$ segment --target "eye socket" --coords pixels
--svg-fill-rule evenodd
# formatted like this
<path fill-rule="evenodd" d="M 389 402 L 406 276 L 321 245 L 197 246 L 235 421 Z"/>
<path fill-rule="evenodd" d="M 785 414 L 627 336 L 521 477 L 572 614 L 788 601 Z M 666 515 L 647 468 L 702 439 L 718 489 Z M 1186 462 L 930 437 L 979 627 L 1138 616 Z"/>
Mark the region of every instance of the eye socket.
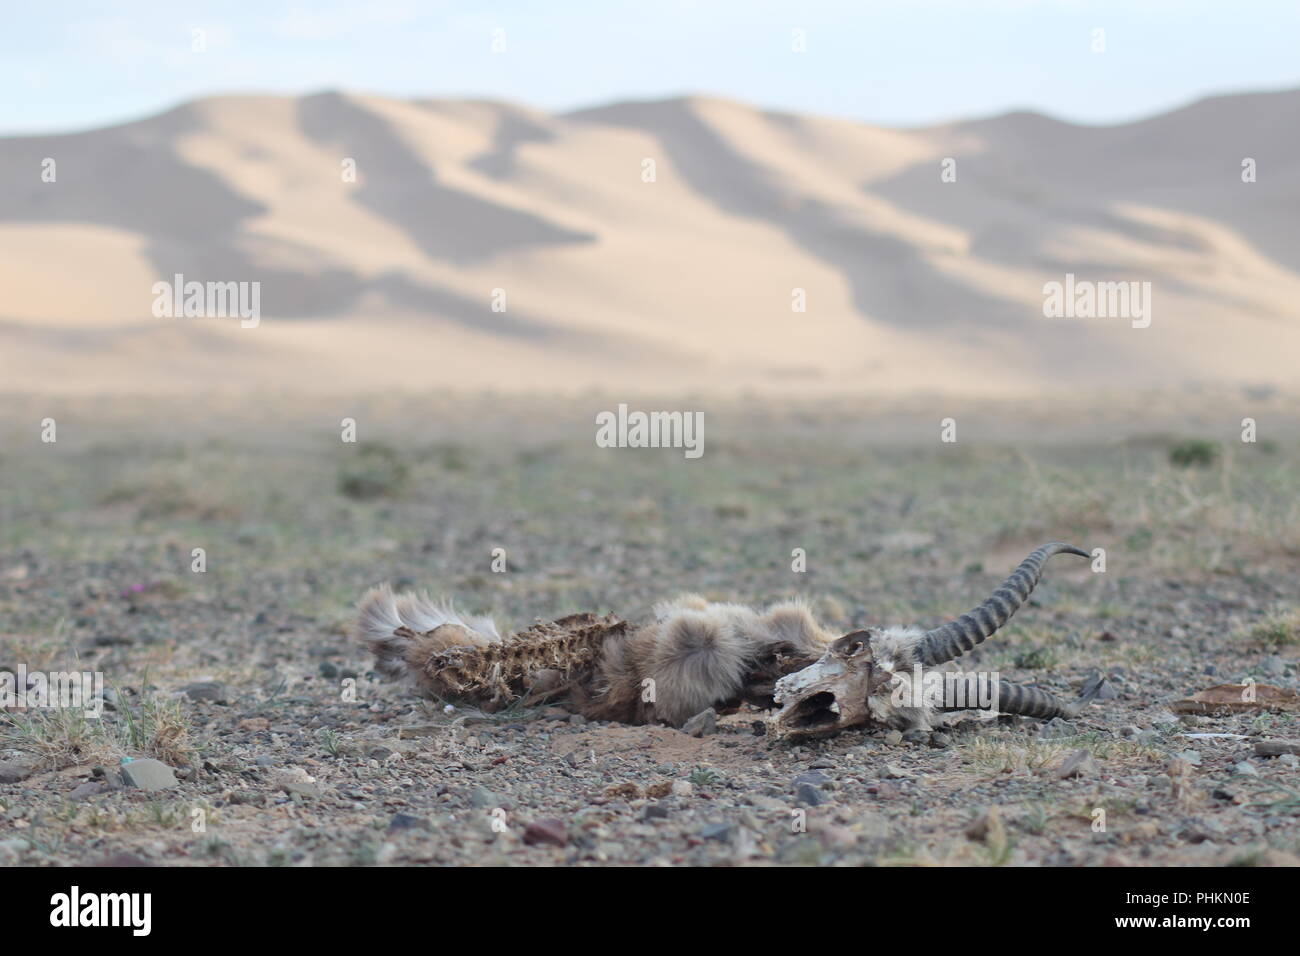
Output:
<path fill-rule="evenodd" d="M 843 657 L 855 657 L 870 650 L 870 634 L 866 631 L 855 631 L 839 639 L 834 646 L 835 652 Z"/>

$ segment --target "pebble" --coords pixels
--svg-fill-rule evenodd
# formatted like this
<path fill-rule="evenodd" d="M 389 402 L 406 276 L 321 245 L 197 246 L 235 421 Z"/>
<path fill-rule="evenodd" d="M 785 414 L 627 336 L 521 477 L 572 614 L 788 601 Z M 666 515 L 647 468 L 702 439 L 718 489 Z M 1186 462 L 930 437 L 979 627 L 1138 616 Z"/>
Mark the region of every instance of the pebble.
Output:
<path fill-rule="evenodd" d="M 686 721 L 682 726 L 681 731 L 693 737 L 703 737 L 716 733 L 717 725 L 717 712 L 712 708 L 708 708 Z"/>
<path fill-rule="evenodd" d="M 481 786 L 475 786 L 469 796 L 469 801 L 472 806 L 482 809 L 492 809 L 501 808 L 510 809 L 514 803 L 508 798 L 493 792 Z"/>
<path fill-rule="evenodd" d="M 1269 676 L 1278 677 L 1285 675 L 1286 671 L 1286 663 L 1279 655 L 1269 655 L 1260 662 L 1260 670 L 1265 674 Z"/>
<path fill-rule="evenodd" d="M 19 758 L 14 760 L 0 762 L 0 783 L 10 784 L 20 782 L 33 774 L 37 766 L 37 761 L 26 758 Z"/>
<path fill-rule="evenodd" d="M 795 785 L 808 784 L 816 787 L 820 787 L 827 783 L 831 778 L 825 774 L 817 770 L 809 770 L 801 773 L 794 778 Z"/>
<path fill-rule="evenodd" d="M 216 682 L 196 682 L 184 686 L 180 690 L 193 701 L 205 701 L 224 704 L 227 700 L 227 691 L 223 684 Z"/>
<path fill-rule="evenodd" d="M 387 831 L 390 832 L 417 829 L 429 830 L 430 826 L 427 819 L 400 812 L 394 815 L 388 824 Z"/>
<path fill-rule="evenodd" d="M 983 842 L 992 835 L 996 839 L 1005 834 L 1005 830 L 998 807 L 996 805 L 985 808 L 965 830 L 965 836 L 974 841 Z"/>
<path fill-rule="evenodd" d="M 674 796 L 691 796 L 693 792 L 693 786 L 691 782 L 687 780 L 674 780 L 671 785 L 671 794 Z"/>
<path fill-rule="evenodd" d="M 884 735 L 883 740 L 885 744 L 892 747 L 900 745 L 903 741 L 903 734 L 896 730 L 890 730 Z"/>
<path fill-rule="evenodd" d="M 797 803 L 806 806 L 820 806 L 825 800 L 822 790 L 817 786 L 807 783 L 801 783 L 796 788 L 795 798 Z"/>
<path fill-rule="evenodd" d="M 111 788 L 102 781 L 98 780 L 91 780 L 80 785 L 68 794 L 68 799 L 72 801 L 81 801 L 108 792 Z"/>
<path fill-rule="evenodd" d="M 1038 736 L 1047 739 L 1078 736 L 1079 731 L 1077 725 L 1062 718 L 1056 717 L 1042 724 Z"/>
<path fill-rule="evenodd" d="M 1077 777 L 1094 777 L 1099 773 L 1099 769 L 1091 753 L 1085 749 L 1078 749 L 1065 758 L 1055 771 L 1056 779 L 1069 779 Z"/>
<path fill-rule="evenodd" d="M 567 845 L 568 839 L 566 827 L 561 820 L 550 818 L 533 820 L 525 829 L 523 837 L 524 843 L 528 845 L 547 845 L 561 847 Z"/>
<path fill-rule="evenodd" d="M 1083 686 L 1079 692 L 1086 698 L 1100 683 L 1101 687 L 1097 691 L 1096 695 L 1092 700 L 1112 700 L 1119 696 L 1119 692 L 1115 690 L 1114 686 L 1104 674 L 1098 674 L 1092 676 L 1083 682 Z"/>
<path fill-rule="evenodd" d="M 150 791 L 169 789 L 179 785 L 173 769 L 160 761 L 148 758 L 131 761 L 122 765 L 120 771 L 123 782 L 127 786 Z"/>
<path fill-rule="evenodd" d="M 1233 770 L 1234 774 L 1241 776 L 1246 776 L 1259 777 L 1259 771 L 1251 761 L 1240 761 L 1234 765 Z"/>
<path fill-rule="evenodd" d="M 735 824 L 723 822 L 707 825 L 700 830 L 698 835 L 705 840 L 713 840 L 723 842 L 730 842 L 737 828 Z"/>

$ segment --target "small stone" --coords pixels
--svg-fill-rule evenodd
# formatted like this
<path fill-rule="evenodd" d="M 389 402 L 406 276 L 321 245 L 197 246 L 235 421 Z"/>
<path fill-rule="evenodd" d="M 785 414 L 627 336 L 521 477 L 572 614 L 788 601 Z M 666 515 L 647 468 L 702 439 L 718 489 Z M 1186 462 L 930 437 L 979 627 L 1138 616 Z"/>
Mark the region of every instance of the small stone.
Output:
<path fill-rule="evenodd" d="M 1269 676 L 1279 677 L 1285 675 L 1286 671 L 1286 663 L 1283 658 L 1277 655 L 1269 655 L 1260 662 L 1260 668 L 1263 673 Z"/>
<path fill-rule="evenodd" d="M 912 745 L 919 745 L 928 744 L 930 733 L 927 731 L 919 729 L 912 729 L 902 734 L 902 741 Z"/>
<path fill-rule="evenodd" d="M 801 783 L 796 788 L 796 802 L 805 806 L 820 806 L 825 800 L 823 793 L 820 788 L 808 783 Z"/>
<path fill-rule="evenodd" d="M 1282 755 L 1278 759 L 1280 764 L 1290 769 L 1300 768 L 1300 757 L 1292 753 L 1287 753 Z"/>
<path fill-rule="evenodd" d="M 330 680 L 334 680 L 338 678 L 340 672 L 338 667 L 334 664 L 328 661 L 324 661 L 319 666 L 318 671 L 321 677 Z"/>
<path fill-rule="evenodd" d="M 384 746 L 374 746 L 366 752 L 367 759 L 383 762 L 393 755 L 394 751 Z"/>
<path fill-rule="evenodd" d="M 306 797 L 319 797 L 323 795 L 323 790 L 318 784 L 298 781 L 285 781 L 280 787 L 284 792 L 290 795 L 296 795 Z"/>
<path fill-rule="evenodd" d="M 225 703 L 227 699 L 227 692 L 225 686 L 218 682 L 196 682 L 185 686 L 180 690 L 193 701 L 204 701 L 216 703 Z"/>
<path fill-rule="evenodd" d="M 667 819 L 670 815 L 668 808 L 659 803 L 654 803 L 646 806 L 643 811 L 642 816 L 642 821 L 648 821 L 658 819 Z"/>
<path fill-rule="evenodd" d="M 1276 739 L 1257 741 L 1254 748 L 1256 756 L 1278 756 L 1286 754 L 1293 755 L 1300 755 L 1300 740 Z"/>
<path fill-rule="evenodd" d="M 1080 749 L 1075 751 L 1065 758 L 1055 771 L 1056 778 L 1061 780 L 1079 777 L 1090 777 L 1098 775 L 1099 769 L 1089 750 Z"/>
<path fill-rule="evenodd" d="M 681 730 L 692 737 L 702 737 L 714 734 L 716 730 L 717 714 L 713 708 L 708 708 L 689 719 L 683 724 Z"/>
<path fill-rule="evenodd" d="M 391 832 L 416 829 L 430 830 L 430 826 L 427 819 L 409 814 L 399 812 L 394 815 L 390 821 L 386 831 Z"/>
<path fill-rule="evenodd" d="M 1234 765 L 1233 769 L 1234 775 L 1259 777 L 1259 770 L 1249 761 L 1241 761 Z"/>
<path fill-rule="evenodd" d="M 889 779 L 908 779 L 914 776 L 912 773 L 902 768 L 896 764 L 886 763 L 883 773 L 883 776 Z"/>
<path fill-rule="evenodd" d="M 135 643 L 135 638 L 131 636 L 122 634 L 98 634 L 91 640 L 95 647 L 109 647 L 130 646 Z"/>
<path fill-rule="evenodd" d="M 795 785 L 808 784 L 816 787 L 820 787 L 827 783 L 830 779 L 826 774 L 816 770 L 810 770 L 799 774 L 794 779 Z"/>
<path fill-rule="evenodd" d="M 1188 820 L 1180 836 L 1188 842 L 1195 844 L 1211 841 L 1216 841 L 1224 837 L 1227 831 L 1223 824 L 1211 818 L 1196 818 Z"/>
<path fill-rule="evenodd" d="M 951 746 L 952 742 L 952 738 L 948 733 L 936 731 L 930 734 L 929 744 L 932 748 L 941 749 Z"/>
<path fill-rule="evenodd" d="M 992 843 L 1005 838 L 1005 829 L 998 807 L 994 805 L 986 808 L 965 830 L 965 835 L 970 839 L 977 842 L 984 842 L 992 837 Z"/>
<path fill-rule="evenodd" d="M 1077 736 L 1079 732 L 1076 725 L 1059 717 L 1055 717 L 1043 724 L 1040 729 L 1038 736 L 1047 739 Z"/>
<path fill-rule="evenodd" d="M 471 792 L 469 798 L 470 804 L 476 808 L 485 809 L 510 808 L 512 801 L 481 786 L 477 786 Z"/>
<path fill-rule="evenodd" d="M 7 865 L 14 865 L 22 855 L 31 849 L 31 844 L 19 836 L 14 836 L 14 838 L 6 840 L 0 840 L 0 861 Z"/>
<path fill-rule="evenodd" d="M 1110 700 L 1118 697 L 1118 693 L 1105 675 L 1094 675 L 1087 678 L 1081 688 L 1081 695 L 1096 700 Z"/>
<path fill-rule="evenodd" d="M 146 758 L 131 761 L 121 766 L 120 773 L 126 786 L 152 791 L 172 788 L 178 786 L 178 781 L 172 768 L 157 760 Z"/>
<path fill-rule="evenodd" d="M 890 730 L 885 734 L 883 739 L 885 744 L 889 746 L 899 746 L 903 741 L 903 734 L 896 730 Z"/>
<path fill-rule="evenodd" d="M 237 729 L 241 731 L 250 732 L 261 732 L 268 731 L 270 727 L 270 723 L 268 719 L 263 717 L 251 717 L 241 720 L 237 725 Z"/>
<path fill-rule="evenodd" d="M 693 784 L 688 780 L 674 780 L 671 785 L 671 794 L 675 796 L 685 797 L 693 795 Z"/>
<path fill-rule="evenodd" d="M 34 758 L 20 757 L 9 761 L 0 761 L 0 783 L 10 784 L 21 782 L 34 773 L 39 763 Z"/>
<path fill-rule="evenodd" d="M 703 839 L 724 842 L 730 842 L 734 835 L 736 827 L 733 823 L 724 823 L 708 824 L 700 830 L 698 835 Z"/>
<path fill-rule="evenodd" d="M 857 842 L 857 835 L 847 827 L 831 824 L 817 829 L 816 834 L 824 847 L 831 850 L 847 850 L 855 846 Z"/>
<path fill-rule="evenodd" d="M 605 798 L 633 800 L 641 798 L 642 794 L 641 788 L 637 784 L 630 782 L 624 782 L 608 786 L 604 791 Z"/>
<path fill-rule="evenodd" d="M 1199 766 L 1202 762 L 1201 754 L 1197 751 L 1189 749 L 1177 754 L 1178 758 L 1194 766 Z"/>
<path fill-rule="evenodd" d="M 589 721 L 581 714 L 575 713 L 569 716 L 568 721 L 569 725 L 580 726 L 584 725 Z"/>
<path fill-rule="evenodd" d="M 526 827 L 523 837 L 524 843 L 528 845 L 548 845 L 562 847 L 568 843 L 568 836 L 564 823 L 558 819 L 548 818 L 533 821 Z"/>
<path fill-rule="evenodd" d="M 754 736 L 765 736 L 767 732 L 767 722 L 760 720 L 756 720 L 751 723 L 751 730 Z"/>
<path fill-rule="evenodd" d="M 68 799 L 72 801 L 81 801 L 109 792 L 111 788 L 102 781 L 98 780 L 91 780 L 80 785 L 68 794 Z"/>

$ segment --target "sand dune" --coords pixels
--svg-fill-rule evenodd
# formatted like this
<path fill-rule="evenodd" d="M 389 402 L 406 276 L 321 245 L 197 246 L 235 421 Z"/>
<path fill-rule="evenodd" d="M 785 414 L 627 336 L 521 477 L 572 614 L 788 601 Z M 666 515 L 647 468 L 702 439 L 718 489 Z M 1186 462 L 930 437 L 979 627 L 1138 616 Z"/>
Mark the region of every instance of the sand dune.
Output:
<path fill-rule="evenodd" d="M 1050 388 L 1143 388 L 1208 383 L 1293 387 L 1300 348 L 1300 122 L 1300 90 L 1213 98 L 1139 123 L 1082 128 L 1026 112 L 926 129 L 880 129 L 848 121 L 773 113 L 709 97 L 617 104 L 558 116 L 493 101 L 404 101 L 329 92 L 306 97 L 232 96 L 200 100 L 138 122 L 63 136 L 0 138 L 0 389 L 69 392 L 176 391 L 218 387 L 759 390 L 1014 393 Z M 1044 317 L 1044 286 L 1069 274 L 1084 282 L 1151 282 L 1150 327 L 1136 329 L 1128 317 Z M 260 322 L 245 329 L 236 318 L 155 316 L 153 283 L 186 280 L 260 283 Z M 1256 160 L 1258 182 L 1241 182 L 1243 158 Z M 956 182 L 941 181 L 941 163 L 956 160 Z M 41 180 L 46 159 L 55 160 L 55 182 Z M 791 309 L 801 289 L 807 311 Z"/>

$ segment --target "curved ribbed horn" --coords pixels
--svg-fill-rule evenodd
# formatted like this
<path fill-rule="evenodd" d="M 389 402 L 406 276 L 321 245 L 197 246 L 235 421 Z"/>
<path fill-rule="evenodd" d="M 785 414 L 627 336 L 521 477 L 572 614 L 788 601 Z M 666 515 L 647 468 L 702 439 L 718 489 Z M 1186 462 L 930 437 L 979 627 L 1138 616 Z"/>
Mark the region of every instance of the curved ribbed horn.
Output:
<path fill-rule="evenodd" d="M 999 680 L 997 684 L 997 694 L 996 709 L 999 713 L 1019 715 L 1047 720 L 1057 717 L 1072 719 L 1080 714 L 1099 694 L 1105 681 L 1100 681 L 1086 694 L 1069 703 L 1052 693 L 1033 687 L 1026 687 Z M 981 709 L 981 704 L 973 702 L 967 705 L 942 707 L 946 711 Z"/>
<path fill-rule="evenodd" d="M 1066 553 L 1090 557 L 1088 552 L 1061 542 L 1051 542 L 1030 553 L 1003 584 L 981 605 L 951 622 L 926 633 L 918 645 L 917 658 L 924 666 L 935 666 L 951 660 L 972 649 L 1004 625 L 1028 597 L 1040 579 L 1044 563 L 1055 554 Z"/>

